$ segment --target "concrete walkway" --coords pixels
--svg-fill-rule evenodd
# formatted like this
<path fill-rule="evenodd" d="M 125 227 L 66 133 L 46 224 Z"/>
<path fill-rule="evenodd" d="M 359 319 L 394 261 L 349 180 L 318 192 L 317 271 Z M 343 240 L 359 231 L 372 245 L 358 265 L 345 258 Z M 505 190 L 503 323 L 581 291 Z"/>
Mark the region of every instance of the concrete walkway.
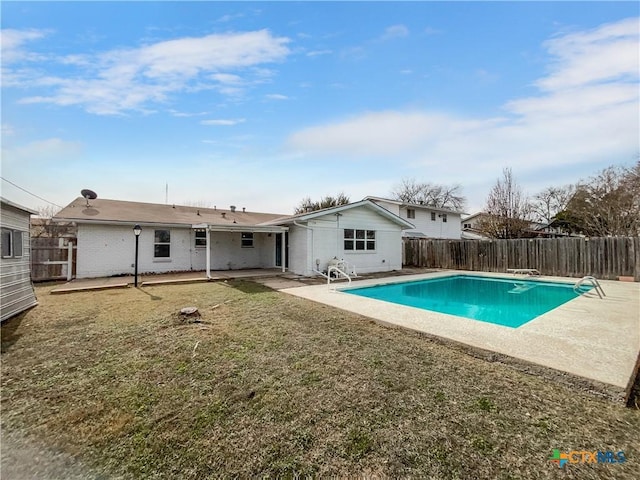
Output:
<path fill-rule="evenodd" d="M 286 275 L 292 275 L 275 268 L 273 269 L 257 269 L 237 270 L 211 271 L 211 278 L 209 279 L 204 271 L 184 272 L 161 274 L 152 274 L 138 275 L 138 285 L 143 286 L 171 284 L 191 283 L 244 278 L 245 279 L 253 279 L 263 277 L 272 277 Z M 51 293 L 56 294 L 68 293 L 91 290 L 98 290 L 116 288 L 126 288 L 134 285 L 134 277 L 131 275 L 127 276 L 121 276 L 86 279 L 74 279 L 52 290 Z"/>
<path fill-rule="evenodd" d="M 226 270 L 218 271 L 211 271 L 211 278 L 207 279 L 205 271 L 183 272 L 160 274 L 147 274 L 138 276 L 138 286 L 165 285 L 237 279 L 250 279 L 276 290 L 311 285 L 327 284 L 323 277 L 305 277 L 288 272 L 284 272 L 279 268 L 267 268 L 264 269 Z M 134 276 L 123 276 L 84 279 L 75 279 L 53 289 L 51 294 L 58 294 L 78 292 L 92 290 L 99 290 L 115 288 L 126 288 L 134 285 Z M 357 279 L 372 279 L 384 277 L 406 276 L 421 273 L 427 273 L 433 271 L 422 268 L 403 268 L 402 270 L 372 274 L 363 274 Z M 344 282 L 335 282 L 338 286 Z"/>

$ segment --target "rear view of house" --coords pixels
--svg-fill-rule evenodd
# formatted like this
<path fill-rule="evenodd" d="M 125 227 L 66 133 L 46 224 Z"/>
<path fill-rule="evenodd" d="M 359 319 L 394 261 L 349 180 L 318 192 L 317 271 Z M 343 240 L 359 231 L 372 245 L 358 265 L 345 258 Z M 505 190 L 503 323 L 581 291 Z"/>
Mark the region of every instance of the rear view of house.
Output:
<path fill-rule="evenodd" d="M 30 267 L 30 215 L 38 213 L 2 198 L 0 202 L 1 249 L 0 278 L 1 295 L 0 300 L 0 321 L 7 319 L 37 304 L 35 294 L 31 280 Z"/>
<path fill-rule="evenodd" d="M 225 209 L 156 204 L 104 199 L 87 199 L 79 197 L 57 214 L 54 220 L 77 223 L 77 278 L 84 278 L 134 274 L 136 239 L 133 227 L 139 227 L 139 273 L 159 273 L 189 271 L 205 271 L 209 277 L 211 270 L 278 269 L 300 275 L 312 276 L 327 270 L 329 263 L 336 259 L 348 261 L 364 273 L 402 269 L 402 230 L 414 227 L 411 223 L 368 200 L 293 216 L 253 212 L 233 206 Z"/>

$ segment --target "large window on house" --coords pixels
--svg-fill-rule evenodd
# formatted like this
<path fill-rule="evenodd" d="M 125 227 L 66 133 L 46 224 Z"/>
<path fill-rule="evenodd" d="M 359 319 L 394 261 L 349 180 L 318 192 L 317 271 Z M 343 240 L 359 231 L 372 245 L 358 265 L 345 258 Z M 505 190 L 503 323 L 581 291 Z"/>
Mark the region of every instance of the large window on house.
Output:
<path fill-rule="evenodd" d="M 376 233 L 374 230 L 354 229 L 344 229 L 344 251 L 374 251 L 376 248 Z"/>
<path fill-rule="evenodd" d="M 155 230 L 154 245 L 154 258 L 170 258 L 170 230 Z"/>
<path fill-rule="evenodd" d="M 23 256 L 23 232 L 21 231 L 2 228 L 1 235 L 1 254 L 3 258 L 18 258 Z"/>
<path fill-rule="evenodd" d="M 411 208 L 407 209 L 407 218 L 410 219 L 415 219 L 415 209 L 409 209 Z"/>
<path fill-rule="evenodd" d="M 252 248 L 254 245 L 254 240 L 253 233 L 251 232 L 242 232 L 241 237 L 241 246 L 244 248 Z"/>
<path fill-rule="evenodd" d="M 206 231 L 204 230 L 196 230 L 195 233 L 195 247 L 206 247 Z"/>

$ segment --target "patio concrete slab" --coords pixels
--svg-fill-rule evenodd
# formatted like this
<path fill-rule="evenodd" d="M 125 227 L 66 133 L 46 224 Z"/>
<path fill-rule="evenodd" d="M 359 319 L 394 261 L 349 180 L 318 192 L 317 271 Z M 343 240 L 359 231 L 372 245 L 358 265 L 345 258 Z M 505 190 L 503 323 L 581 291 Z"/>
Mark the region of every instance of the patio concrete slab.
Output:
<path fill-rule="evenodd" d="M 540 316 L 517 329 L 362 297 L 338 290 L 330 291 L 326 285 L 301 287 L 282 290 L 287 293 L 363 315 L 382 323 L 418 331 L 436 337 L 514 358 L 603 384 L 623 394 L 629 390 L 640 351 L 640 283 L 600 281 L 607 297 L 600 299 L 594 295 L 584 295 L 568 302 Z M 422 275 L 415 275 L 398 278 L 368 280 L 353 282 L 351 286 L 355 287 L 426 279 L 458 274 L 503 277 L 508 275 L 487 273 L 447 271 Z M 577 280 L 557 277 L 542 277 L 546 281 L 554 281 L 573 284 Z M 527 277 L 509 275 L 520 280 Z"/>
<path fill-rule="evenodd" d="M 139 286 L 167 285 L 236 279 L 241 278 L 248 279 L 283 275 L 281 269 L 248 269 L 246 270 L 236 270 L 210 271 L 211 277 L 207 279 L 206 272 L 202 271 L 169 273 L 165 274 L 147 274 L 138 276 L 138 282 Z M 75 292 L 113 288 L 125 288 L 134 285 L 134 276 L 125 276 L 85 279 L 75 279 L 60 286 L 51 291 L 52 294 L 71 293 Z"/>

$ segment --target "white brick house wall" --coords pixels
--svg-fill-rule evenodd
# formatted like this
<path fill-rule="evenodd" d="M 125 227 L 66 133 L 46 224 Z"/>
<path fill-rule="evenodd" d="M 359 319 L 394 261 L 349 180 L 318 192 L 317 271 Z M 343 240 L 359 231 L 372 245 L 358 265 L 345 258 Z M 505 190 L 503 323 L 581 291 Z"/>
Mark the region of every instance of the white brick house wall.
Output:
<path fill-rule="evenodd" d="M 102 224 L 79 224 L 77 238 L 78 243 L 76 272 L 78 278 L 86 278 L 133 274 L 135 258 L 135 237 L 131 226 L 125 226 Z M 195 247 L 195 233 L 190 227 L 143 226 L 139 241 L 138 273 L 160 273 L 178 271 L 203 271 L 206 267 L 206 247 Z M 219 270 L 253 268 L 269 268 L 275 266 L 275 234 L 270 236 L 266 233 L 254 233 L 254 246 L 249 248 L 241 246 L 241 232 L 211 232 L 211 270 Z M 170 229 L 170 258 L 154 258 L 155 229 Z"/>
<path fill-rule="evenodd" d="M 313 270 L 316 266 L 316 259 L 320 261 L 319 270 L 325 272 L 329 261 L 335 257 L 346 260 L 356 266 L 358 272 L 365 273 L 398 270 L 402 268 L 402 230 L 398 224 L 365 207 L 361 207 L 342 211 L 339 216 L 330 214 L 312 219 L 304 224 L 311 228 L 312 232 L 300 227 L 292 226 L 290 232 L 290 270 L 294 273 L 310 276 L 314 274 Z M 351 229 L 376 230 L 376 249 L 372 251 L 344 251 L 344 232 L 344 228 Z"/>

